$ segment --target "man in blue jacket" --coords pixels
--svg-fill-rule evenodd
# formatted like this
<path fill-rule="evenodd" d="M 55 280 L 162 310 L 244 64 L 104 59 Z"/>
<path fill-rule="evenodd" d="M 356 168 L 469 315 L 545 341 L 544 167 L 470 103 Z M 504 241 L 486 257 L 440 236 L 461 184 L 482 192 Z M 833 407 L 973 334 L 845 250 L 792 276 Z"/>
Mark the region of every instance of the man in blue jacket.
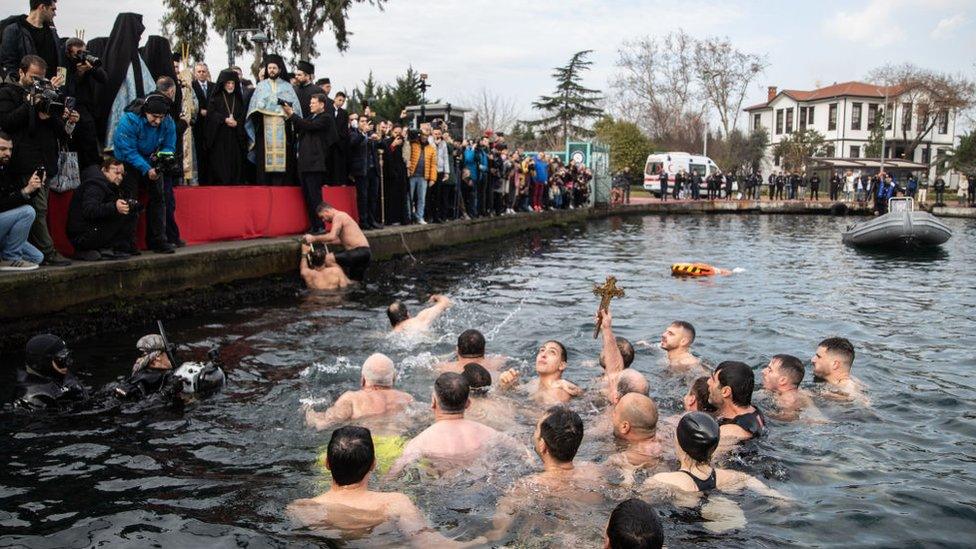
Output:
<path fill-rule="evenodd" d="M 125 164 L 125 175 L 122 185 L 124 195 L 131 199 L 137 199 L 140 186 L 148 188 L 147 221 L 147 244 L 156 253 L 173 254 L 176 248 L 168 242 L 166 235 L 166 212 L 163 181 L 164 174 L 154 168 L 153 159 L 160 153 L 172 155 L 175 149 L 176 138 L 175 123 L 169 116 L 171 101 L 163 95 L 151 94 L 142 103 L 130 106 L 120 119 L 113 137 L 114 155 Z M 138 254 L 133 237 L 129 248 L 122 250 L 130 254 Z"/>

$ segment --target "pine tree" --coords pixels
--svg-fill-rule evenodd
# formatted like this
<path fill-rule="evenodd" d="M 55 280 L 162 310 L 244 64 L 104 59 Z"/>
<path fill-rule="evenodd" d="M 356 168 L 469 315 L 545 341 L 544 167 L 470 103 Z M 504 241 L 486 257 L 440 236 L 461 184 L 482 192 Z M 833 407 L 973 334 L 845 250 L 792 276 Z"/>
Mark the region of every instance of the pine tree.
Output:
<path fill-rule="evenodd" d="M 542 96 L 532 104 L 535 109 L 546 112 L 549 116 L 530 122 L 533 128 L 550 137 L 557 137 L 564 141 L 574 137 L 590 137 L 595 133 L 583 125 L 587 119 L 597 118 L 603 115 L 603 110 L 597 106 L 602 99 L 600 91 L 584 87 L 581 83 L 583 71 L 589 70 L 592 62 L 585 59 L 592 50 L 584 50 L 574 54 L 567 65 L 555 68 L 552 75 L 556 82 L 556 89 L 553 95 Z"/>

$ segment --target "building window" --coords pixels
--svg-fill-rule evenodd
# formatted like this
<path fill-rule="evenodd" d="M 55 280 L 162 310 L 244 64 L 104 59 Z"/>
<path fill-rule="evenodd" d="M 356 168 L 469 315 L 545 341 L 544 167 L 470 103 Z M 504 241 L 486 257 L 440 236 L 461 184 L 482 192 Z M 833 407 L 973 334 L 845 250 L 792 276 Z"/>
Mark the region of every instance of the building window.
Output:
<path fill-rule="evenodd" d="M 787 134 L 792 133 L 793 131 L 793 121 L 794 109 L 789 107 L 786 111 L 786 119 L 785 130 Z"/>
<path fill-rule="evenodd" d="M 941 135 L 946 135 L 948 132 L 948 111 L 942 111 L 939 113 L 938 132 Z"/>
<path fill-rule="evenodd" d="M 861 130 L 861 117 L 862 103 L 856 102 L 852 104 L 852 115 L 851 130 Z"/>
<path fill-rule="evenodd" d="M 869 104 L 868 109 L 867 128 L 870 132 L 870 130 L 874 130 L 877 122 L 878 112 L 878 104 L 873 104 Z"/>
<path fill-rule="evenodd" d="M 851 145 L 850 148 L 850 158 L 859 158 L 860 156 L 860 146 L 858 145 Z"/>
<path fill-rule="evenodd" d="M 807 125 L 807 107 L 799 107 L 799 115 L 798 126 L 800 130 L 805 130 Z"/>
<path fill-rule="evenodd" d="M 902 123 L 901 127 L 904 132 L 910 131 L 911 127 L 913 109 L 913 105 L 910 101 L 903 104 Z"/>
<path fill-rule="evenodd" d="M 759 130 L 761 127 L 761 114 L 757 113 L 758 114 L 754 114 L 754 117 L 753 130 Z"/>
<path fill-rule="evenodd" d="M 892 130 L 893 119 L 895 114 L 894 105 L 892 102 L 889 102 L 886 107 L 884 112 L 885 120 L 885 130 Z"/>
<path fill-rule="evenodd" d="M 828 145 L 826 148 L 826 157 L 831 158 L 835 157 L 835 146 L 833 145 Z"/>
<path fill-rule="evenodd" d="M 920 105 L 916 114 L 916 131 L 919 132 L 925 131 L 928 125 L 929 114 L 926 106 L 924 104 Z"/>
<path fill-rule="evenodd" d="M 835 103 L 829 105 L 828 130 L 837 130 L 837 117 L 838 105 Z"/>
<path fill-rule="evenodd" d="M 776 134 L 778 135 L 783 133 L 783 109 L 778 109 L 776 112 Z"/>
<path fill-rule="evenodd" d="M 806 121 L 808 125 L 813 126 L 814 124 L 814 108 L 815 107 L 811 106 L 807 108 L 807 119 Z"/>
<path fill-rule="evenodd" d="M 781 156 L 777 155 L 775 156 L 774 157 L 774 165 L 776 166 L 780 166 L 780 157 Z"/>
<path fill-rule="evenodd" d="M 921 162 L 925 164 L 929 164 L 931 160 L 931 150 L 929 147 L 925 147 L 922 151 L 922 155 Z"/>

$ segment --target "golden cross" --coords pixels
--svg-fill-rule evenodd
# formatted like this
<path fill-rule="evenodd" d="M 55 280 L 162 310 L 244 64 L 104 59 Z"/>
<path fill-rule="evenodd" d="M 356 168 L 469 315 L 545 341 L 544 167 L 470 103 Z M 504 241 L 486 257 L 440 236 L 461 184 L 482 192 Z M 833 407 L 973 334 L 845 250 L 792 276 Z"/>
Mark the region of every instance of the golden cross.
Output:
<path fill-rule="evenodd" d="M 599 335 L 601 322 L 603 317 L 603 312 L 608 310 L 612 298 L 617 297 L 623 297 L 625 294 L 624 290 L 616 287 L 616 278 L 613 276 L 608 276 L 605 283 L 601 286 L 594 283 L 593 294 L 601 297 L 601 301 L 598 310 L 598 316 L 594 332 L 594 339 Z"/>

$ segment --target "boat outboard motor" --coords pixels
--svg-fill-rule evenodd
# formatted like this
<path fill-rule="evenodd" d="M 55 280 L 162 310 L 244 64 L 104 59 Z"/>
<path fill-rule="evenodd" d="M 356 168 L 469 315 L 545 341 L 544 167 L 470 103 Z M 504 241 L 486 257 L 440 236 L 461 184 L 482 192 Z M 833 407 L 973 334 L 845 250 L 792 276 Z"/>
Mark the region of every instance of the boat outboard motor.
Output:
<path fill-rule="evenodd" d="M 226 382 L 226 377 L 219 363 L 219 349 L 212 349 L 208 354 L 209 362 L 205 363 L 195 362 L 186 362 L 180 365 L 172 374 L 183 382 L 182 393 L 186 395 L 199 395 L 204 396 L 218 392 Z"/>

